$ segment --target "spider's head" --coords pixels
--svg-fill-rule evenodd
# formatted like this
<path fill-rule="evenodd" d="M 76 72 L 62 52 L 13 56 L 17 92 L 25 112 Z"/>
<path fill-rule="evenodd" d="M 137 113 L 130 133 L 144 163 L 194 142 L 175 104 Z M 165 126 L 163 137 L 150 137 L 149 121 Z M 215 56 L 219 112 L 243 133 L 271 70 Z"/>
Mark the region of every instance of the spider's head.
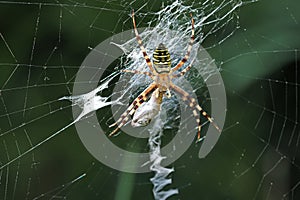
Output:
<path fill-rule="evenodd" d="M 162 73 L 169 73 L 171 69 L 171 60 L 170 55 L 168 50 L 161 42 L 155 50 L 153 54 L 153 61 L 154 67 L 157 73 L 161 74 Z"/>

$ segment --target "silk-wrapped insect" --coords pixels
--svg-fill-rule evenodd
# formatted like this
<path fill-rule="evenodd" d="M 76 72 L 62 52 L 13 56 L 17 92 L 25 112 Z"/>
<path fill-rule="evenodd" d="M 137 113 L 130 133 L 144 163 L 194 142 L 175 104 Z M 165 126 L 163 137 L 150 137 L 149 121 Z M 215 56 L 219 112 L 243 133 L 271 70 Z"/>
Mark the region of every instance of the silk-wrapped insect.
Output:
<path fill-rule="evenodd" d="M 159 89 L 156 89 L 151 96 L 151 98 L 146 102 L 141 105 L 136 111 L 131 122 L 131 125 L 134 127 L 138 127 L 147 126 L 158 114 L 161 108 L 162 100 L 164 94 L 162 93 L 164 92 L 159 92 Z"/>

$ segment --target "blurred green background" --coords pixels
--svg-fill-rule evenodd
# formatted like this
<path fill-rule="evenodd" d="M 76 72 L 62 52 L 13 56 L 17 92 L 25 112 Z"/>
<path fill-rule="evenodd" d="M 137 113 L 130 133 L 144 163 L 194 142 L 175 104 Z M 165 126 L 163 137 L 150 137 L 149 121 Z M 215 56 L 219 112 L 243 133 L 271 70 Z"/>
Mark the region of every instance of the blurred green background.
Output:
<path fill-rule="evenodd" d="M 186 153 L 170 167 L 174 167 L 175 171 L 172 175 L 173 183 L 166 188 L 179 188 L 180 193 L 169 199 L 300 199 L 298 185 L 300 178 L 298 145 L 299 133 L 298 101 L 299 87 L 298 67 L 300 39 L 299 15 L 300 2 L 295 0 L 264 0 L 246 4 L 234 12 L 238 16 L 239 28 L 229 26 L 224 28 L 237 30 L 221 44 L 207 50 L 220 67 L 228 97 L 228 108 L 225 129 L 213 151 L 204 159 L 198 159 L 199 144 L 192 145 Z M 71 95 L 74 78 L 83 60 L 93 47 L 112 35 L 132 28 L 130 13 L 133 8 L 150 15 L 139 19 L 141 28 L 154 18 L 153 12 L 158 11 L 164 1 L 71 1 L 0 1 L 0 166 L 4 165 L 19 155 L 73 121 L 70 103 L 56 100 L 63 96 Z M 154 174 L 129 174 L 116 171 L 100 163 L 89 154 L 77 136 L 75 128 L 71 127 L 39 147 L 0 170 L 0 199 L 122 199 L 153 199 L 150 179 Z M 208 47 L 219 42 L 225 32 L 219 31 L 204 41 L 203 46 Z M 199 6 L 200 2 L 184 1 L 185 5 Z M 107 112 L 108 108 L 97 111 L 97 115 Z M 130 144 L 137 141 L 122 141 Z M 77 180 L 84 173 L 84 177 Z"/>

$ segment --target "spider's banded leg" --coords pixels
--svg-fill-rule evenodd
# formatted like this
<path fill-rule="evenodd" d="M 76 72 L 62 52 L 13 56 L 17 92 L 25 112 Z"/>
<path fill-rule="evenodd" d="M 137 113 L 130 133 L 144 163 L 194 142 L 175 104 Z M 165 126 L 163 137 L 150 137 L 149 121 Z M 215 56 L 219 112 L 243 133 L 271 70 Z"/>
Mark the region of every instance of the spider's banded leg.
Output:
<path fill-rule="evenodd" d="M 171 89 L 172 89 L 178 94 L 182 96 L 182 100 L 188 103 L 189 106 L 193 109 L 192 112 L 195 118 L 198 125 L 197 140 L 198 142 L 201 138 L 201 133 L 200 135 L 201 129 L 201 123 L 199 115 L 196 109 L 195 108 L 194 104 L 192 104 L 192 100 L 191 99 L 195 100 L 194 98 L 190 97 L 190 95 L 186 92 L 180 88 L 173 84 L 171 85 Z"/>
<path fill-rule="evenodd" d="M 141 38 L 137 30 L 134 14 L 134 9 L 132 12 L 132 18 L 133 22 L 134 30 L 136 37 L 137 41 L 145 59 L 147 64 L 150 69 L 150 70 L 154 75 L 155 73 L 155 71 L 152 65 L 152 63 L 148 55 L 147 54 Z"/>
<path fill-rule="evenodd" d="M 115 134 L 122 126 L 126 124 L 126 123 L 129 119 L 129 116 L 133 115 L 134 113 L 143 102 L 147 100 L 148 96 L 157 88 L 157 85 L 154 83 L 152 83 L 149 87 L 144 90 L 131 104 L 127 109 L 120 117 L 117 121 L 109 126 L 110 127 L 116 126 L 117 124 L 117 128 L 110 133 L 109 136 L 111 136 Z"/>
<path fill-rule="evenodd" d="M 149 72 L 143 72 L 136 70 L 129 70 L 125 69 L 120 71 L 129 73 L 138 74 L 143 74 L 148 76 L 152 78 L 154 76 Z"/>
<path fill-rule="evenodd" d="M 129 119 L 129 116 L 127 115 L 133 115 L 134 113 L 143 102 L 147 100 L 148 96 L 157 88 L 157 85 L 154 83 L 152 83 L 149 87 L 144 90 L 131 104 L 127 109 L 120 117 L 117 121 L 109 126 L 110 127 L 112 127 L 118 125 L 118 127 L 111 133 L 108 135 L 110 136 L 116 133 L 120 127 L 121 128 Z"/>
<path fill-rule="evenodd" d="M 190 51 L 191 52 L 195 37 L 194 36 L 195 31 L 194 30 L 194 20 L 193 18 L 191 19 L 192 23 L 192 33 L 189 43 L 188 48 L 186 54 L 182 60 L 173 68 L 172 67 L 172 72 L 176 71 L 181 68 L 188 59 L 190 55 Z M 192 18 L 192 15 L 191 16 Z"/>
<path fill-rule="evenodd" d="M 191 97 L 188 93 L 179 87 L 173 84 L 171 84 L 170 87 L 177 93 L 182 96 L 182 100 L 188 103 L 188 104 L 192 109 L 193 107 L 193 114 L 196 119 L 196 120 L 198 124 L 198 131 L 197 140 L 200 140 L 200 133 L 201 127 L 199 115 L 197 113 L 196 109 L 205 117 L 207 118 L 210 123 L 212 123 L 215 128 L 221 133 L 221 130 L 216 123 L 214 123 L 213 119 L 207 114 L 197 102 L 195 98 Z"/>
<path fill-rule="evenodd" d="M 182 76 L 191 69 L 191 65 L 190 65 L 187 67 L 179 73 L 171 76 L 175 77 L 173 78 Z"/>

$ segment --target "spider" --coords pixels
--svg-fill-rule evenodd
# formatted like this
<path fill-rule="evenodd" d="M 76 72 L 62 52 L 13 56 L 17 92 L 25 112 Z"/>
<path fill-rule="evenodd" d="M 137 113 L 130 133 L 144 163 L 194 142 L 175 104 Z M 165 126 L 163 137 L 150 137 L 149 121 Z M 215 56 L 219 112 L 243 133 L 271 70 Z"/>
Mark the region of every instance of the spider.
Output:
<path fill-rule="evenodd" d="M 171 61 L 170 54 L 168 50 L 163 43 L 160 43 L 153 53 L 153 63 L 147 54 L 141 38 L 137 30 L 136 23 L 134 15 L 134 11 L 132 11 L 132 20 L 134 28 L 135 35 L 140 48 L 147 65 L 151 72 L 146 72 L 135 70 L 121 70 L 124 72 L 136 74 L 142 74 L 150 77 L 153 81 L 131 104 L 115 123 L 111 124 L 109 127 L 118 126 L 108 135 L 110 136 L 114 135 L 122 126 L 126 124 L 129 119 L 134 115 L 135 111 L 139 108 L 141 104 L 145 102 L 151 94 L 151 93 L 156 92 L 156 98 L 161 98 L 161 94 L 170 98 L 171 94 L 170 90 L 180 95 L 183 101 L 187 103 L 192 110 L 193 115 L 196 119 L 198 126 L 197 141 L 201 140 L 200 139 L 201 124 L 199 115 L 197 111 L 199 111 L 203 116 L 207 118 L 209 122 L 213 124 L 216 129 L 221 132 L 220 128 L 214 123 L 212 119 L 202 108 L 197 102 L 197 100 L 189 95 L 186 91 L 175 85 L 172 81 L 172 79 L 177 78 L 184 75 L 188 71 L 191 69 L 191 65 L 188 66 L 179 73 L 174 73 L 181 69 L 188 59 L 195 39 L 194 32 L 194 20 L 191 13 L 191 23 L 192 27 L 191 31 L 191 35 L 186 54 L 181 60 L 175 67 L 171 68 Z"/>

